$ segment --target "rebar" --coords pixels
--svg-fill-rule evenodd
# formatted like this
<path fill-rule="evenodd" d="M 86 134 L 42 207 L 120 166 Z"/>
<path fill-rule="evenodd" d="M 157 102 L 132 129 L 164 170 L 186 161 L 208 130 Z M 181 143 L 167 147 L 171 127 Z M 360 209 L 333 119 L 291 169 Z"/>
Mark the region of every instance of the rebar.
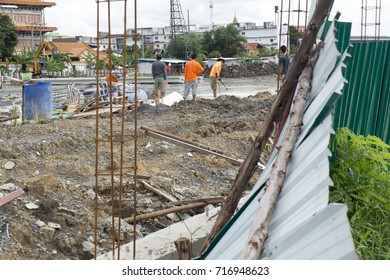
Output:
<path fill-rule="evenodd" d="M 96 86 L 95 103 L 99 105 L 101 88 L 99 86 L 102 72 L 100 61 L 100 46 L 101 38 L 100 25 L 101 3 L 107 3 L 107 36 L 105 37 L 108 41 L 108 74 L 106 78 L 108 84 L 107 89 L 108 100 L 110 116 L 108 127 L 101 126 L 99 122 L 99 106 L 96 106 L 95 139 L 95 215 L 94 236 L 95 234 L 95 247 L 94 254 L 96 260 L 97 256 L 99 210 L 106 209 L 103 207 L 99 208 L 98 200 L 99 194 L 99 177 L 110 178 L 111 242 L 112 258 L 120 261 L 121 237 L 121 221 L 123 208 L 123 201 L 128 199 L 123 199 L 123 191 L 126 180 L 124 176 L 129 173 L 124 170 L 134 170 L 133 209 L 137 208 L 137 126 L 137 107 L 138 103 L 137 88 L 137 70 L 135 72 L 134 129 L 134 134 L 126 134 L 126 124 L 125 115 L 127 107 L 126 91 L 127 65 L 127 57 L 126 53 L 127 45 L 127 0 L 96 0 L 97 6 L 97 38 L 96 73 Z M 123 63 L 122 92 L 121 104 L 114 105 L 113 88 L 113 76 L 112 41 L 111 20 L 114 16 L 112 6 L 113 2 L 123 2 L 123 37 L 124 41 L 123 50 Z M 102 149 L 100 145 L 109 145 L 109 172 L 105 172 L 101 170 L 100 154 Z M 125 164 L 126 157 L 125 149 L 130 140 L 134 140 L 134 161 L 133 165 Z M 113 109 L 118 107 L 122 108 L 120 120 L 120 124 L 117 124 L 118 118 L 113 117 Z M 136 259 L 136 227 L 134 223 L 133 258 Z M 135 15 L 135 30 L 137 30 L 137 0 L 134 5 Z M 135 40 L 135 70 L 137 67 L 137 40 Z M 116 176 L 119 176 L 119 185 L 116 189 L 115 182 Z M 98 136 L 106 131 L 105 136 Z M 136 215 L 137 210 L 134 210 L 134 215 Z M 117 218 L 119 223 L 114 223 Z M 115 205 L 116 201 L 120 205 Z"/>
<path fill-rule="evenodd" d="M 281 0 L 281 5 L 279 11 L 280 15 L 279 20 L 279 29 L 278 52 L 278 65 L 281 55 L 280 48 L 282 44 L 282 37 L 286 36 L 286 44 L 287 50 L 286 55 L 286 59 L 289 60 L 290 44 L 292 33 L 291 35 L 290 28 L 291 26 L 296 27 L 298 35 L 302 26 L 300 25 L 301 17 L 302 12 L 305 18 L 304 25 L 302 29 L 306 30 L 307 26 L 308 6 L 308 0 L 304 1 L 306 2 L 304 7 L 300 0 L 288 0 L 288 8 L 284 8 L 284 0 Z M 278 71 L 277 84 L 277 93 L 280 89 L 280 82 L 281 78 Z M 297 14 L 297 22 L 292 22 L 291 17 L 295 14 Z M 299 43 L 299 38 L 293 38 L 297 48 Z M 284 22 L 283 15 L 285 13 L 287 13 L 287 23 Z M 286 24 L 288 29 L 285 32 L 282 27 Z M 294 10 L 294 4 L 297 4 L 297 8 Z"/>

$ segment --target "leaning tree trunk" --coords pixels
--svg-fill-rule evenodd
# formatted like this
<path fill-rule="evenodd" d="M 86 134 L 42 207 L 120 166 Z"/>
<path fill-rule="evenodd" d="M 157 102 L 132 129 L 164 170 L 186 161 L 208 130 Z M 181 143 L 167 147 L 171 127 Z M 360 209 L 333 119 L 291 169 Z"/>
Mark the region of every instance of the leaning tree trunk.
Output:
<path fill-rule="evenodd" d="M 260 131 L 252 145 L 247 156 L 241 165 L 232 187 L 212 229 L 207 239 L 201 249 L 203 253 L 210 243 L 230 219 L 236 210 L 239 200 L 254 172 L 259 159 L 269 137 L 271 136 L 274 129 L 274 123 L 279 121 L 283 112 L 293 98 L 295 89 L 297 85 L 299 77 L 308 59 L 311 50 L 316 40 L 318 32 L 326 17 L 328 16 L 333 0 L 319 0 L 315 9 L 314 13 L 305 33 L 303 39 L 292 64 L 286 76 L 285 80 L 266 120 L 263 124 Z"/>

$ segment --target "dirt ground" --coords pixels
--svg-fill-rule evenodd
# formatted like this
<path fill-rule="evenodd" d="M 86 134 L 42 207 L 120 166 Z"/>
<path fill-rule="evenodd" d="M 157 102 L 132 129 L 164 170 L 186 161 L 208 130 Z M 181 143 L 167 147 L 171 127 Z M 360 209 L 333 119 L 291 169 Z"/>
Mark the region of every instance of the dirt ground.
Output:
<path fill-rule="evenodd" d="M 137 158 L 137 175 L 151 185 L 156 186 L 180 200 L 226 196 L 240 166 L 213 154 L 205 154 L 155 138 L 145 133 L 141 126 L 157 129 L 223 151 L 226 156 L 244 160 L 253 139 L 257 134 L 262 122 L 266 118 L 275 96 L 268 92 L 260 92 L 255 95 L 241 98 L 225 94 L 215 99 L 200 98 L 195 102 L 179 102 L 172 106 L 160 105 L 156 107 L 145 104 L 138 107 L 137 114 L 133 111 L 126 111 L 124 115 L 125 125 L 123 192 L 122 197 L 122 209 L 118 209 L 120 177 L 116 171 L 111 181 L 111 168 L 120 166 L 121 149 L 117 140 L 112 148 L 109 143 L 103 141 L 109 137 L 111 124 L 115 141 L 120 133 L 122 116 L 121 112 L 110 117 L 105 113 L 98 118 L 99 145 L 98 162 L 99 207 L 97 218 L 98 255 L 112 249 L 111 214 L 121 214 L 122 219 L 136 214 L 143 214 L 174 206 L 165 199 L 147 190 L 141 182 L 137 183 L 136 208 L 134 201 L 134 163 Z M 0 124 L 0 198 L 19 188 L 25 193 L 5 205 L 0 205 L 0 259 L 92 259 L 95 230 L 95 182 L 96 150 L 95 142 L 96 132 L 96 117 L 57 119 L 38 124 L 28 123 L 16 126 Z M 136 233 L 138 238 L 165 227 L 177 221 L 174 214 L 138 221 Z M 121 221 L 121 245 L 133 239 L 133 226 Z M 184 213 L 191 216 L 200 213 L 203 209 L 194 209 Z M 137 122 L 137 137 L 135 137 L 135 118 Z M 137 149 L 133 148 L 136 138 Z M 112 150 L 115 157 L 109 157 Z M 248 189 L 255 183 L 251 182 Z"/>

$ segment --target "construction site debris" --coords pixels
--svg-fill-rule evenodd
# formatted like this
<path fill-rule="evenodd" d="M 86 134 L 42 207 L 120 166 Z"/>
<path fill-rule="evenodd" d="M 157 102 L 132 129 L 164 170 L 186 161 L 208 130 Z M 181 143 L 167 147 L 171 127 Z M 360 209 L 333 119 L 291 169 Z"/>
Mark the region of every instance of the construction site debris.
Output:
<path fill-rule="evenodd" d="M 0 225 L 8 223 L 11 234 L 9 239 L 3 244 L 0 259 L 91 259 L 91 251 L 84 251 L 85 244 L 94 244 L 94 199 L 98 194 L 98 205 L 99 209 L 97 235 L 97 253 L 102 254 L 112 249 L 110 225 L 102 222 L 111 217 L 112 205 L 116 214 L 126 217 L 156 212 L 176 204 L 142 187 L 138 189 L 136 206 L 133 200 L 133 170 L 126 171 L 123 176 L 126 183 L 124 187 L 123 208 L 117 208 L 118 200 L 111 197 L 111 184 L 102 179 L 97 193 L 95 187 L 95 118 L 54 119 L 44 123 L 27 123 L 23 125 L 12 126 L 0 125 L 0 163 L 2 167 L 9 161 L 15 162 L 15 167 L 10 170 L 1 169 L 0 186 L 9 183 L 22 187 L 25 194 L 2 206 L 0 213 Z M 241 158 L 249 151 L 250 139 L 256 135 L 260 124 L 265 118 L 274 99 L 272 93 L 262 92 L 250 97 L 242 98 L 224 95 L 214 99 L 199 99 L 193 103 L 179 102 L 171 106 L 160 105 L 156 107 L 145 104 L 138 108 L 139 126 L 154 127 L 171 134 L 175 134 L 198 143 L 204 143 L 213 148 L 223 149 L 225 153 L 236 158 Z M 226 196 L 237 173 L 238 167 L 226 159 L 210 154 L 191 152 L 193 156 L 185 158 L 177 156 L 189 150 L 180 146 L 170 144 L 148 136 L 139 131 L 138 140 L 138 162 L 137 178 L 142 178 L 152 185 L 157 186 L 166 193 L 170 194 L 185 205 L 189 203 L 220 204 L 216 201 L 201 200 L 206 197 L 214 198 Z M 137 238 L 150 234 L 175 223 L 166 214 L 136 222 Z M 126 129 L 132 132 L 133 127 L 134 111 L 125 111 Z M 107 167 L 109 146 L 103 143 L 100 148 L 103 153 L 102 161 Z M 122 237 L 121 244 L 129 243 L 134 235 L 132 226 L 130 232 Z M 187 215 L 194 215 L 204 212 L 204 206 L 188 211 Z M 25 210 L 24 205 L 33 202 L 40 207 L 34 210 Z M 130 159 L 134 154 L 134 148 L 131 144 L 124 152 Z M 109 118 L 100 117 L 99 124 L 106 127 L 109 123 Z M 48 222 L 60 224 L 61 229 L 53 229 L 48 226 Z M 115 180 L 115 193 L 118 185 Z M 0 192 L 8 194 L 9 190 Z M 121 225 L 127 224 L 121 220 Z"/>

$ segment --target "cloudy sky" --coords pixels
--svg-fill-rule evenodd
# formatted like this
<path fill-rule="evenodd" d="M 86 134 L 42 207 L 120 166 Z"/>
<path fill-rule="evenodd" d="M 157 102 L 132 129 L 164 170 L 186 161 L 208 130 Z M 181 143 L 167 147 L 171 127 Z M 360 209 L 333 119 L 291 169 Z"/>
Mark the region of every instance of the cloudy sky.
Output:
<path fill-rule="evenodd" d="M 182 10 L 186 23 L 189 17 L 190 24 L 211 24 L 211 18 L 215 24 L 232 22 L 235 13 L 239 22 L 254 22 L 258 25 L 262 25 L 266 21 L 280 21 L 275 16 L 275 5 L 281 7 L 281 0 L 210 0 L 180 0 Z M 51 0 L 58 5 L 45 9 L 46 23 L 50 26 L 57 26 L 59 34 L 74 36 L 79 35 L 96 36 L 97 30 L 97 5 L 95 0 Z M 137 27 L 167 26 L 170 24 L 170 0 L 137 0 Z M 340 21 L 353 22 L 352 35 L 361 35 L 361 0 L 336 0 L 331 14 L 332 18 L 338 10 L 342 13 Z M 111 29 L 113 33 L 123 33 L 124 19 L 124 1 L 111 0 Z M 387 15 L 390 10 L 390 0 L 382 1 L 381 24 L 380 34 L 390 36 L 390 19 Z M 100 31 L 107 31 L 107 3 L 102 2 L 99 4 L 100 10 Z M 127 28 L 134 27 L 134 0 L 127 0 Z M 369 10 L 367 23 L 375 23 L 375 10 Z M 374 27 L 367 27 L 367 35 L 375 35 Z M 297 22 L 297 14 L 292 13 L 290 23 Z M 301 3 L 301 9 L 305 9 L 306 1 L 295 1 L 290 2 Z M 375 5 L 376 0 L 368 0 L 368 5 Z M 288 9 L 288 1 L 284 0 L 284 10 Z M 292 3 L 291 10 L 299 8 Z M 211 14 L 210 2 L 214 3 Z M 282 17 L 287 20 L 287 12 Z M 312 0 L 308 0 L 309 8 Z M 302 14 L 299 21 L 302 22 Z"/>

